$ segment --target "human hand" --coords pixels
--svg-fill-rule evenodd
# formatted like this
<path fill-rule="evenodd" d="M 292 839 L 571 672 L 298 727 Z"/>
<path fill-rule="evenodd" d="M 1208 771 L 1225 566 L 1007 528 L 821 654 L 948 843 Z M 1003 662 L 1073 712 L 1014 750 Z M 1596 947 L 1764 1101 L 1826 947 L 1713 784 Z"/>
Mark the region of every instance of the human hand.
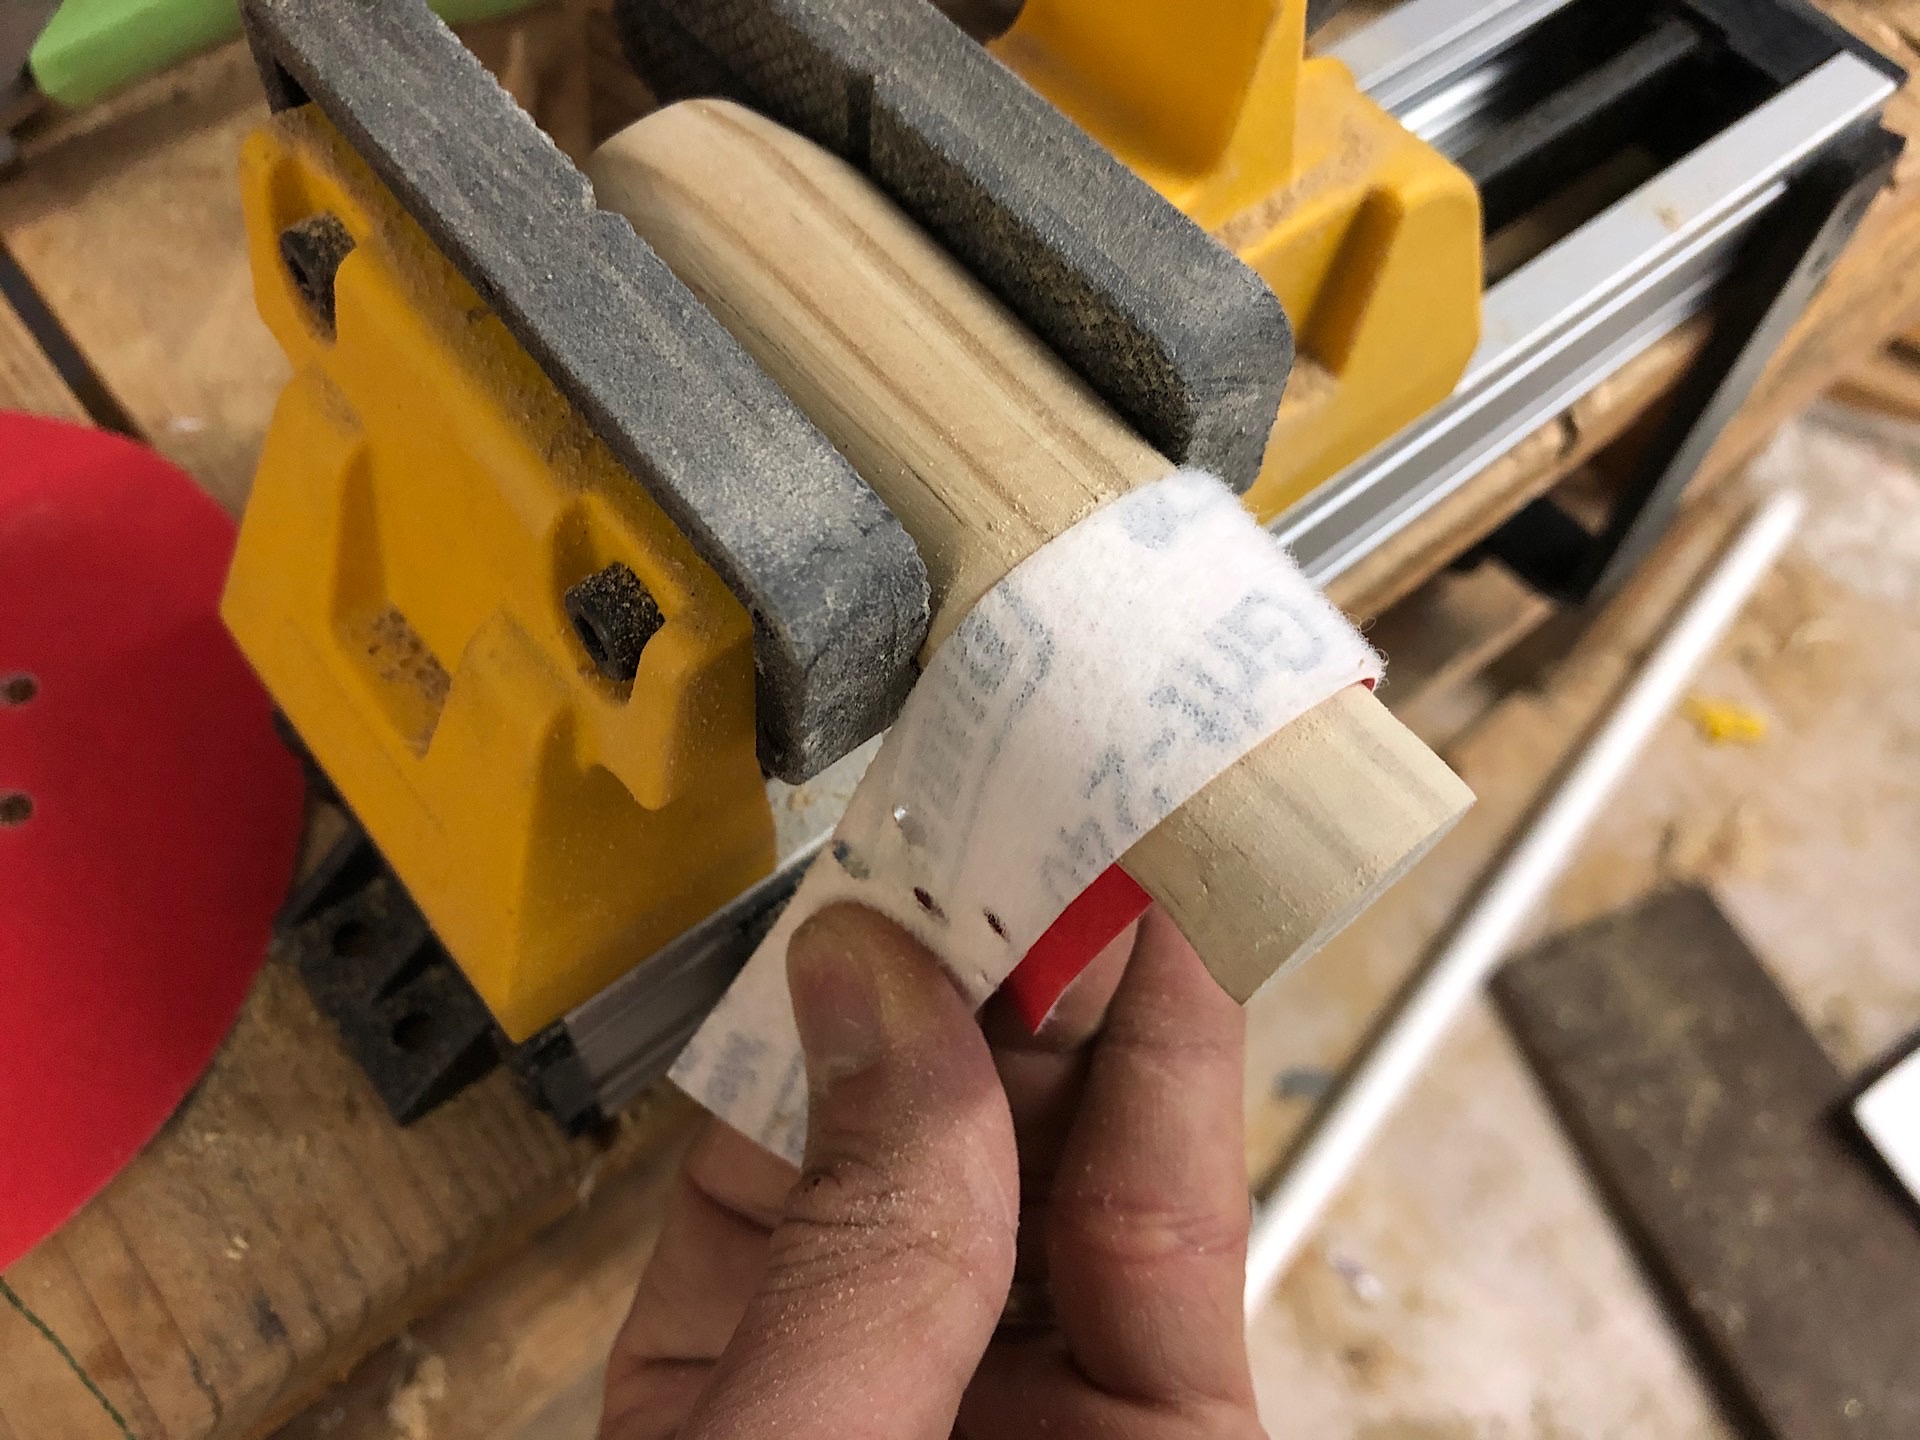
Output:
<path fill-rule="evenodd" d="M 609 1365 L 602 1440 L 706 1440 L 760 1436 L 796 1440 L 1001 1440 L 1033 1435 L 1131 1440 L 1259 1437 L 1242 1317 L 1248 1206 L 1242 1155 L 1242 1018 L 1168 920 L 1152 911 L 1131 948 L 1117 941 L 1074 986 L 1037 1038 L 991 1002 L 978 1025 L 932 955 L 879 915 L 841 906 L 811 919 L 792 940 L 788 969 L 811 1087 L 808 1146 L 801 1175 L 715 1120 L 695 1145 Z"/>

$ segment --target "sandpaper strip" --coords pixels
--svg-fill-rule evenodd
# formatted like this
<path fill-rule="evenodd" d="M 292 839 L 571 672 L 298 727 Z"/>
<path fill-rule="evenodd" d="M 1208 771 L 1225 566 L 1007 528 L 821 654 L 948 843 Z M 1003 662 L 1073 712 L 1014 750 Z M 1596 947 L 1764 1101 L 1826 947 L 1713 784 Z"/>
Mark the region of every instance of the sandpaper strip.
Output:
<path fill-rule="evenodd" d="M 982 1005 L 1074 901 L 1141 838 L 1261 742 L 1345 688 L 1379 678 L 1380 659 L 1216 478 L 1187 470 L 1122 495 L 1032 553 L 980 600 L 929 663 L 827 845 L 766 940 L 670 1072 L 677 1084 L 736 1129 L 797 1164 L 804 1150 L 806 1085 L 786 977 L 786 942 L 806 919 L 832 903 L 859 902 L 890 917 L 940 957 L 971 1004 Z"/>

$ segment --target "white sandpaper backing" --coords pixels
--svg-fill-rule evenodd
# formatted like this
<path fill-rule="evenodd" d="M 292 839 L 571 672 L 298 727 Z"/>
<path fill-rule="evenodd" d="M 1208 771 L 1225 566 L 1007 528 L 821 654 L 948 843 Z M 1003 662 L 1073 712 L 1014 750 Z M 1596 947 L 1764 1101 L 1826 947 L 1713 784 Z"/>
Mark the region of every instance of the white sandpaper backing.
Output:
<path fill-rule="evenodd" d="M 797 1164 L 805 1144 L 806 1082 L 786 981 L 787 940 L 807 918 L 837 901 L 856 901 L 891 917 L 941 957 L 973 1004 L 983 1003 L 1070 902 L 1141 837 L 1263 740 L 1347 686 L 1380 677 L 1381 660 L 1216 478 L 1186 470 L 1114 500 L 1024 560 L 970 611 L 920 678 L 822 854 L 781 918 L 670 1072 L 687 1093 L 742 1133 Z"/>

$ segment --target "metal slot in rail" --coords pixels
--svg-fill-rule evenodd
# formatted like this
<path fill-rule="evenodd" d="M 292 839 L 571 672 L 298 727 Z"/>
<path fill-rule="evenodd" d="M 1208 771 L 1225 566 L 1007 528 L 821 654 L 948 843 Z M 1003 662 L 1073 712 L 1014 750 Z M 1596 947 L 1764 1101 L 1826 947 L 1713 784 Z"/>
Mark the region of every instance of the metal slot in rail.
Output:
<path fill-rule="evenodd" d="M 1573 0 L 1431 0 L 1409 0 L 1327 51 L 1350 69 L 1363 90 L 1416 134 L 1430 141 L 1447 126 L 1447 120 L 1498 83 L 1501 54 Z"/>
<path fill-rule="evenodd" d="M 1895 90 L 1891 78 L 1852 55 L 1840 53 L 1495 285 L 1483 299 L 1483 341 L 1454 394 L 1440 406 L 1278 516 L 1271 527 L 1315 582 L 1327 584 L 1450 495 L 1497 457 L 1700 310 L 1744 238 L 1800 167 L 1837 139 L 1874 118 Z M 1417 0 L 1408 10 L 1427 10 L 1436 0 Z"/>

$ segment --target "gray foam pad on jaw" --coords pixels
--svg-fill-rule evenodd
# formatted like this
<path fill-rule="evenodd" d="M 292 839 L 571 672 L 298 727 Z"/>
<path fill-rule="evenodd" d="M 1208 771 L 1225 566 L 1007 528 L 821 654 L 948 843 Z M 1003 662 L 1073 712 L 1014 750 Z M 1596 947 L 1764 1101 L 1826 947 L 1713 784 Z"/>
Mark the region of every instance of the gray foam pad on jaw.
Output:
<path fill-rule="evenodd" d="M 1135 428 L 1173 460 L 1209 469 L 1243 491 L 1256 478 L 1293 358 L 1292 330 L 1266 284 L 924 0 L 617 0 L 616 15 L 629 55 L 655 90 L 670 99 L 710 93 L 738 100 L 804 133 L 858 165 L 993 290 Z"/>
<path fill-rule="evenodd" d="M 270 97 L 277 108 L 314 101 L 750 611 L 754 624 L 762 763 L 784 780 L 806 779 L 890 723 L 911 684 L 930 609 L 926 571 L 908 535 L 885 505 L 621 218 L 597 209 L 588 183 L 421 0 L 244 0 L 244 14 Z M 447 563 L 461 563 L 455 541 Z"/>

